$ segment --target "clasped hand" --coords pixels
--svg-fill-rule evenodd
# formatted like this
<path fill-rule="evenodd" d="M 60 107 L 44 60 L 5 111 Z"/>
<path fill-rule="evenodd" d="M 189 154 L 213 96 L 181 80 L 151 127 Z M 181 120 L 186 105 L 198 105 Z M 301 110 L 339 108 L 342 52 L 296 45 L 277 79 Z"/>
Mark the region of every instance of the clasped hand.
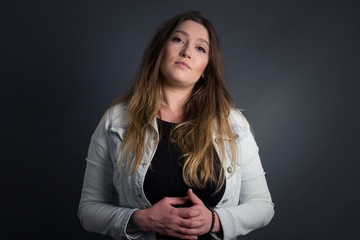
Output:
<path fill-rule="evenodd" d="M 194 193 L 191 189 L 189 189 L 186 197 L 166 197 L 147 209 L 136 211 L 134 217 L 135 224 L 140 231 L 154 231 L 157 233 L 182 239 L 197 239 L 197 236 L 205 234 L 210 230 L 212 222 L 212 213 Z M 173 206 L 184 204 L 190 200 L 194 206 L 187 208 L 177 208 Z"/>

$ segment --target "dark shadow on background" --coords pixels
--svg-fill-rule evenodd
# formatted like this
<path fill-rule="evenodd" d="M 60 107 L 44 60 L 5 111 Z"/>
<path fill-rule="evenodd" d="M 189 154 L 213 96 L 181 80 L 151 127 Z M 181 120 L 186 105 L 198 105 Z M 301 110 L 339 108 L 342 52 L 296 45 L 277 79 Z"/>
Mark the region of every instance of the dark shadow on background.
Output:
<path fill-rule="evenodd" d="M 358 147 L 359 99 L 359 5 L 356 1 L 232 1 L 221 3 L 217 1 L 185 1 L 176 5 L 167 1 L 134 2 L 89 0 L 85 1 L 11 1 L 1 8 L 1 64 L 0 68 L 1 118 L 2 185 L 1 236 L 7 239 L 33 238 L 38 239 L 109 239 L 98 234 L 88 233 L 81 228 L 76 215 L 84 171 L 86 154 L 91 135 L 105 110 L 118 93 L 125 90 L 133 78 L 146 44 L 155 29 L 163 20 L 185 10 L 198 9 L 213 21 L 219 32 L 225 52 L 227 75 L 237 106 L 243 109 L 255 132 L 270 189 L 276 206 L 276 214 L 269 226 L 249 234 L 241 239 L 359 239 L 359 193 L 357 189 L 359 164 L 357 151 Z"/>

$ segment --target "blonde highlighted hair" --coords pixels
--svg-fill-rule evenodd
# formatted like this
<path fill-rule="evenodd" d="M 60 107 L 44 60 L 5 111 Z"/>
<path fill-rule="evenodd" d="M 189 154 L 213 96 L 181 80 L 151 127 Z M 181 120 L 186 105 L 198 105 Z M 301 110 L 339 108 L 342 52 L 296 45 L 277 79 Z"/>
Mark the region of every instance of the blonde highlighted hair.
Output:
<path fill-rule="evenodd" d="M 210 43 L 209 54 L 209 61 L 204 73 L 204 78 L 202 77 L 198 80 L 184 106 L 183 122 L 179 124 L 172 132 L 172 139 L 177 143 L 184 154 L 183 178 L 188 187 L 203 189 L 209 181 L 215 183 L 219 190 L 224 183 L 225 179 L 224 171 L 220 171 L 220 175 L 216 176 L 214 161 L 216 152 L 214 147 L 213 136 L 215 132 L 220 151 L 218 155 L 223 166 L 225 157 L 225 135 L 230 146 L 232 163 L 235 167 L 235 141 L 228 118 L 233 102 L 225 83 L 222 51 L 218 36 L 212 24 L 197 11 L 190 11 L 179 15 L 163 23 L 151 40 L 144 53 L 140 67 L 133 84 L 127 92 L 115 100 L 113 105 L 120 102 L 127 103 L 131 120 L 130 125 L 125 136 L 120 160 L 134 161 L 131 174 L 135 173 L 142 160 L 145 148 L 146 134 L 155 134 L 152 124 L 158 113 L 163 99 L 160 77 L 160 66 L 166 44 L 176 28 L 181 23 L 188 20 L 196 22 L 204 26 L 208 31 Z"/>

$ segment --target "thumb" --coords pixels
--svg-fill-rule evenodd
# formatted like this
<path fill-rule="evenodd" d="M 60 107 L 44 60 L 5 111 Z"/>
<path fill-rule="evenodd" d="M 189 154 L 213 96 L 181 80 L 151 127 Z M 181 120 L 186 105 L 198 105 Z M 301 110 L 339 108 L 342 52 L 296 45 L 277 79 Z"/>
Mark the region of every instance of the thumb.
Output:
<path fill-rule="evenodd" d="M 201 205 L 204 203 L 201 201 L 202 200 L 198 198 L 197 195 L 194 194 L 192 190 L 193 189 L 189 189 L 187 193 L 190 200 L 194 205 Z"/>

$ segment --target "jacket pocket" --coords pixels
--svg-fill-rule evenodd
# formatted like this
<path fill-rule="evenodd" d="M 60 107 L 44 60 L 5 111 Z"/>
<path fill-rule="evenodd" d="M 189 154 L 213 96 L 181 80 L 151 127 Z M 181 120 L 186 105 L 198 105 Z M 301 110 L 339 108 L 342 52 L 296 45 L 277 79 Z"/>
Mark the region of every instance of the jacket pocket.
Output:
<path fill-rule="evenodd" d="M 113 163 L 114 165 L 118 166 L 120 161 L 122 148 L 123 147 L 123 143 L 128 127 L 127 125 L 112 125 L 110 131 L 110 135 L 111 145 L 112 151 L 111 151 Z"/>
<path fill-rule="evenodd" d="M 232 129 L 232 133 L 235 141 L 236 161 L 235 161 L 238 166 L 240 165 L 240 159 L 239 159 L 241 151 L 241 139 L 246 133 L 246 128 L 241 126 L 233 126 Z M 225 149 L 227 155 L 228 161 L 228 166 L 231 166 L 231 164 L 230 164 L 233 157 L 232 154 L 230 142 L 230 138 L 229 136 L 223 136 Z"/>

